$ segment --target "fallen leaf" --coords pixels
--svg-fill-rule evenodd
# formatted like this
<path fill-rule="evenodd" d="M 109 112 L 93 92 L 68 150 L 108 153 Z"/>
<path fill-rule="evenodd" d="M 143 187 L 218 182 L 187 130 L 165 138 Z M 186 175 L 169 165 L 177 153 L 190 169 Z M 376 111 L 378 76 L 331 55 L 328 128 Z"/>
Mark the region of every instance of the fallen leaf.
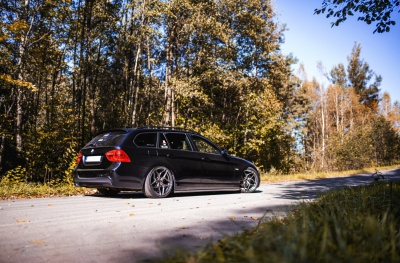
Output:
<path fill-rule="evenodd" d="M 18 224 L 19 223 L 26 223 L 24 222 L 28 223 L 31 221 L 29 220 L 16 220 Z"/>
<path fill-rule="evenodd" d="M 53 206 L 53 204 L 48 204 L 48 206 Z"/>
<path fill-rule="evenodd" d="M 34 240 L 33 239 L 32 244 L 43 244 L 46 242 L 43 240 Z"/>
<path fill-rule="evenodd" d="M 250 218 L 254 219 L 252 220 L 259 220 L 259 217 L 254 216 Z"/>
<path fill-rule="evenodd" d="M 130 216 L 135 216 L 135 214 L 134 213 L 130 213 Z"/>
<path fill-rule="evenodd" d="M 182 227 L 179 227 L 179 229 L 186 229 L 188 228 L 184 226 L 180 226 Z"/>
<path fill-rule="evenodd" d="M 235 216 L 229 216 L 230 221 L 231 220 L 234 220 L 235 218 Z"/>

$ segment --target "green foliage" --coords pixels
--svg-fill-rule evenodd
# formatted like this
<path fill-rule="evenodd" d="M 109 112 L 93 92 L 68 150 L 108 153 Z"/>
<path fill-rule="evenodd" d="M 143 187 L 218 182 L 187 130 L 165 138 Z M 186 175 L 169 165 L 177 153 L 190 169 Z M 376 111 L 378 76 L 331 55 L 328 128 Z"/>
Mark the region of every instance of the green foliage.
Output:
<path fill-rule="evenodd" d="M 71 164 L 76 161 L 77 152 L 73 148 L 69 138 L 64 138 L 65 134 L 60 133 L 60 130 L 55 130 L 47 132 L 38 131 L 30 137 L 25 145 L 26 149 L 24 153 L 26 160 L 28 181 L 50 183 L 67 181 L 67 178 L 71 176 Z"/>
<path fill-rule="evenodd" d="M 326 12 L 326 18 L 333 17 L 337 20 L 332 23 L 332 27 L 337 26 L 347 20 L 347 17 L 358 15 L 358 20 L 363 21 L 368 24 L 376 23 L 376 28 L 373 32 L 383 33 L 384 32 L 389 32 L 391 27 L 397 23 L 391 18 L 392 13 L 399 9 L 400 4 L 400 0 L 386 1 L 373 1 L 361 0 L 357 1 L 347 0 L 323 0 L 321 9 L 315 9 L 315 14 L 321 14 Z"/>
<path fill-rule="evenodd" d="M 331 139 L 330 143 L 331 159 L 336 160 L 336 162 L 332 165 L 339 170 L 360 169 L 367 166 L 391 165 L 394 162 L 400 158 L 399 153 L 400 141 L 398 135 L 390 123 L 381 116 L 377 116 L 367 125 L 358 127 L 341 138 Z"/>
<path fill-rule="evenodd" d="M 302 202 L 294 211 L 284 218 L 276 216 L 261 223 L 254 229 L 232 237 L 226 237 L 194 253 L 181 252 L 170 258 L 159 260 L 154 262 L 339 262 L 398 262 L 400 258 L 400 238 L 399 234 L 400 218 L 400 183 L 383 183 L 351 188 L 346 188 L 330 191 L 324 194 L 315 202 Z"/>

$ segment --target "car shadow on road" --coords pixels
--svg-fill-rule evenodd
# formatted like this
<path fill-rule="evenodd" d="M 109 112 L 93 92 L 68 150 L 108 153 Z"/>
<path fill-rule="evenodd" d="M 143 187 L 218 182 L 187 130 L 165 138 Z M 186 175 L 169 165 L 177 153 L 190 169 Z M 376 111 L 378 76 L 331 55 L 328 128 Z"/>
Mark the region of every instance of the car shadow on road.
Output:
<path fill-rule="evenodd" d="M 106 196 L 96 192 L 92 194 L 87 194 L 86 196 L 96 197 L 101 198 L 106 198 L 127 199 L 150 199 L 141 192 L 128 191 L 124 191 L 112 196 Z M 240 192 L 236 191 L 211 191 L 207 192 L 181 192 L 175 193 L 169 197 L 168 198 L 179 197 L 183 197 L 204 196 L 212 196 L 224 194 L 232 194 L 232 195 L 236 194 L 240 194 Z M 254 192 L 257 193 L 262 192 L 258 190 Z"/>

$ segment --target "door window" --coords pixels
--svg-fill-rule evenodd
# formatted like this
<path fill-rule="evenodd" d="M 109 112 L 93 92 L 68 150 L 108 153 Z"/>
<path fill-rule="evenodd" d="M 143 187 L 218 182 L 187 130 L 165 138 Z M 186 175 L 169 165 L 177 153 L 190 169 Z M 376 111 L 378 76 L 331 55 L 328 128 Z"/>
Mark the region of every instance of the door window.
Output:
<path fill-rule="evenodd" d="M 197 136 L 193 136 L 192 138 L 194 143 L 199 151 L 205 153 L 220 154 L 220 149 L 217 148 L 217 147 L 206 140 L 202 138 Z"/>
<path fill-rule="evenodd" d="M 166 133 L 165 136 L 166 139 L 168 144 L 166 148 L 174 149 L 179 150 L 191 151 L 192 149 L 189 142 L 187 137 L 185 134 L 177 133 Z M 163 148 L 163 141 L 161 138 L 161 146 L 159 147 Z"/>

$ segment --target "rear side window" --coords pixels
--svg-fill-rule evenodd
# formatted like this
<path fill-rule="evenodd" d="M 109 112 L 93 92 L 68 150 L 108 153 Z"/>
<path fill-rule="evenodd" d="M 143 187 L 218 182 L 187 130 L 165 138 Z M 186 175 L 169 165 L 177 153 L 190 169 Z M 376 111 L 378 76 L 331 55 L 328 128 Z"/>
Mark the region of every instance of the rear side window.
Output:
<path fill-rule="evenodd" d="M 135 137 L 134 142 L 138 147 L 156 147 L 157 139 L 157 133 L 143 133 L 139 134 Z"/>
<path fill-rule="evenodd" d="M 94 146 L 94 147 L 103 146 L 115 146 L 119 145 L 121 141 L 125 138 L 127 133 L 122 131 L 121 132 L 115 131 L 117 132 L 111 132 L 103 133 L 98 135 L 89 142 L 85 147 L 89 147 Z"/>

